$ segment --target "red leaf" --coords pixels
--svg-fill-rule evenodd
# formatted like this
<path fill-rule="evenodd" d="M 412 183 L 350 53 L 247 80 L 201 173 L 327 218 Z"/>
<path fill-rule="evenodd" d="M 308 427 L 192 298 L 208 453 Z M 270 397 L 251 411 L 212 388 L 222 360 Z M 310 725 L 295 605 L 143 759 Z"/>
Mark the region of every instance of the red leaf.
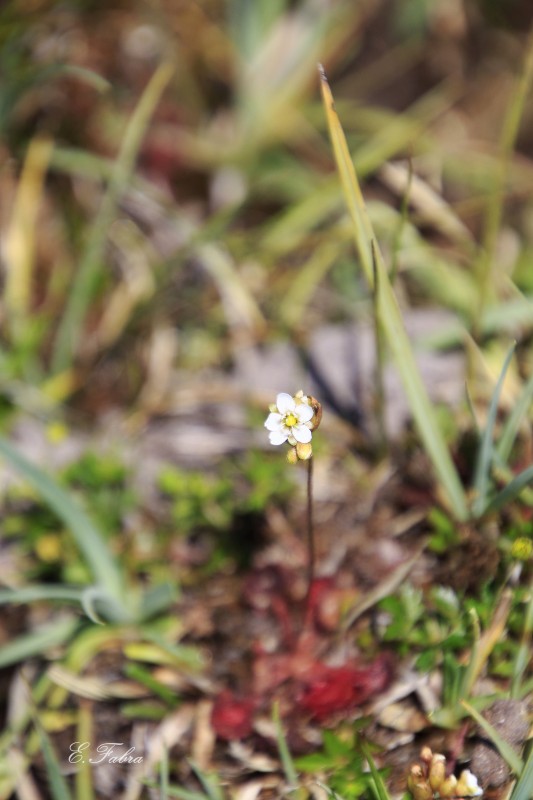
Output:
<path fill-rule="evenodd" d="M 332 667 L 317 663 L 314 679 L 310 679 L 299 701 L 300 707 L 318 721 L 323 721 L 335 714 L 342 712 L 347 712 L 366 701 L 372 695 L 386 688 L 392 678 L 392 671 L 389 657 L 381 656 L 370 665 L 363 667 L 354 667 L 350 666 Z"/>
<path fill-rule="evenodd" d="M 224 690 L 216 697 L 211 716 L 211 724 L 217 736 L 221 739 L 228 741 L 236 740 L 244 738 L 252 732 L 252 719 L 255 708 L 255 700 L 251 698 L 240 698 L 228 690 Z"/>

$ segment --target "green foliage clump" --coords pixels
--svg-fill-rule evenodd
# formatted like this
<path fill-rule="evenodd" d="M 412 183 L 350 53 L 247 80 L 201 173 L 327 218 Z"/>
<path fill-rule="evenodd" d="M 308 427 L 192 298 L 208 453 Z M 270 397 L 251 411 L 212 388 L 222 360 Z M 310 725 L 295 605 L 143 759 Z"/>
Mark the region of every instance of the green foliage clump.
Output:
<path fill-rule="evenodd" d="M 373 776 L 368 772 L 367 761 L 363 750 L 359 745 L 359 734 L 356 727 L 341 729 L 335 732 L 327 730 L 322 731 L 323 747 L 321 751 L 295 759 L 295 766 L 300 771 L 315 774 L 326 774 L 327 788 L 330 793 L 336 793 L 346 800 L 354 800 L 363 796 L 373 796 L 374 782 Z M 357 724 L 364 724 L 363 720 Z"/>
<path fill-rule="evenodd" d="M 268 458 L 263 454 L 250 452 L 241 461 L 226 464 L 220 474 L 186 470 L 173 465 L 166 465 L 159 474 L 158 488 L 170 503 L 170 515 L 172 523 L 182 535 L 203 528 L 225 531 L 230 529 L 233 520 L 238 516 L 261 513 L 269 503 L 283 500 L 287 498 L 293 486 L 288 472 L 276 457 Z"/>

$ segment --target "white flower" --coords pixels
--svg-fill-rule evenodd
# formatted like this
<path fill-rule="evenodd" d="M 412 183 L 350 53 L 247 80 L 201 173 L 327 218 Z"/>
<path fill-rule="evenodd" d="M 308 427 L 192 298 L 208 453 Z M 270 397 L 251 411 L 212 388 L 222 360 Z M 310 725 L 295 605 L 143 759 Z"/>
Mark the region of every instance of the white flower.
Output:
<path fill-rule="evenodd" d="M 307 398 L 293 397 L 286 393 L 279 393 L 276 398 L 276 403 L 264 424 L 269 431 L 270 444 L 280 445 L 287 441 L 293 446 L 299 443 L 305 444 L 310 442 L 312 437 L 311 428 L 311 421 L 315 413 L 310 405 L 306 402 Z"/>

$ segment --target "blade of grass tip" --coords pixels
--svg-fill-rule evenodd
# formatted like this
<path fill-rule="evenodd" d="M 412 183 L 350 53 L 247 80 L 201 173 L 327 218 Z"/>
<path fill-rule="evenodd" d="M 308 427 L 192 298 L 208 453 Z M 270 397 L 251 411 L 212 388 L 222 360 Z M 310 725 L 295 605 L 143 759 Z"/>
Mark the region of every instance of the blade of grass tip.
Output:
<path fill-rule="evenodd" d="M 520 428 L 520 424 L 527 412 L 533 400 L 533 374 L 532 374 L 523 389 L 512 411 L 505 422 L 501 436 L 496 448 L 496 452 L 500 461 L 506 464 L 508 460 L 517 435 Z"/>
<path fill-rule="evenodd" d="M 487 498 L 489 487 L 490 471 L 493 460 L 493 437 L 500 396 L 506 374 L 516 347 L 514 342 L 507 354 L 490 402 L 487 421 L 478 451 L 474 476 L 474 487 L 476 494 L 472 506 L 473 516 L 481 516 L 487 505 Z"/>
<path fill-rule="evenodd" d="M 55 74 L 62 76 L 65 75 L 77 78 L 82 82 L 93 88 L 100 93 L 104 93 L 111 90 L 111 83 L 97 73 L 90 69 L 70 64 L 64 64 L 62 65 L 55 65 Z"/>
<path fill-rule="evenodd" d="M 118 622 L 130 622 L 132 618 L 125 608 L 112 597 L 106 589 L 97 585 L 86 587 L 81 595 L 81 604 L 83 609 L 87 616 L 93 623 L 102 625 L 109 621 Z M 96 606 L 99 606 L 101 615 L 100 617 Z"/>
<path fill-rule="evenodd" d="M 522 761 L 515 751 L 509 744 L 487 720 L 471 705 L 466 700 L 461 700 L 461 704 L 467 712 L 478 724 L 483 729 L 502 757 L 517 776 L 521 774 L 524 766 Z"/>
<path fill-rule="evenodd" d="M 65 524 L 70 531 L 81 553 L 89 566 L 96 581 L 109 592 L 114 599 L 120 600 L 122 593 L 122 579 L 118 568 L 102 536 L 82 509 L 57 483 L 23 456 L 4 438 L 0 436 L 0 454 L 43 499 Z"/>
<path fill-rule="evenodd" d="M 379 279 L 379 299 L 380 319 L 388 345 L 393 355 L 403 383 L 411 411 L 425 447 L 456 518 L 463 521 L 467 518 L 468 512 L 465 493 L 437 423 L 436 417 L 418 370 L 400 311 L 389 280 L 366 208 L 342 128 L 334 107 L 333 98 L 323 68 L 320 67 L 322 93 L 333 150 L 346 201 L 353 225 L 355 241 L 365 275 L 371 289 L 374 289 L 372 247 L 371 242 L 375 241 L 375 257 Z"/>
<path fill-rule="evenodd" d="M 525 765 L 515 786 L 511 795 L 510 800 L 530 800 L 533 796 L 533 747 L 530 752 Z"/>
<path fill-rule="evenodd" d="M 88 308 L 93 298 L 96 283 L 101 270 L 108 230 L 116 211 L 119 200 L 127 185 L 135 166 L 136 159 L 149 121 L 174 71 L 173 65 L 164 62 L 156 71 L 149 82 L 128 124 L 108 187 L 93 225 L 62 317 L 54 346 L 52 361 L 52 372 L 60 372 L 69 368 L 82 333 L 83 325 Z"/>

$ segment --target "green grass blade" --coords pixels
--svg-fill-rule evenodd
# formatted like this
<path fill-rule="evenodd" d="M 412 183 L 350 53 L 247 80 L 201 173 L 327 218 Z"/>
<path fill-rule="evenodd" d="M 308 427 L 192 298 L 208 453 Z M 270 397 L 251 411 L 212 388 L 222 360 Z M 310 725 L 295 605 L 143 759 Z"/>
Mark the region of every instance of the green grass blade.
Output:
<path fill-rule="evenodd" d="M 175 691 L 169 688 L 153 677 L 152 673 L 139 664 L 133 663 L 127 663 L 124 668 L 125 675 L 146 687 L 153 695 L 157 695 L 170 707 L 176 707 L 178 699 Z"/>
<path fill-rule="evenodd" d="M 188 669 L 195 671 L 202 669 L 204 664 L 200 651 L 193 645 L 182 645 L 178 643 L 170 643 L 150 626 L 144 626 L 142 629 L 143 634 L 147 641 L 155 645 L 174 660 L 178 662 L 182 668 Z"/>
<path fill-rule="evenodd" d="M 191 767 L 205 791 L 206 797 L 210 800 L 225 800 L 224 795 L 220 787 L 212 776 L 205 773 L 196 765 L 191 761 L 189 761 Z"/>
<path fill-rule="evenodd" d="M 95 800 L 95 794 L 93 784 L 93 769 L 88 759 L 83 758 L 77 766 L 75 778 L 76 796 L 76 800 Z M 78 723 L 76 733 L 76 742 L 82 742 L 92 741 L 94 733 L 93 704 L 80 703 L 78 714 Z"/>
<path fill-rule="evenodd" d="M 360 744 L 361 750 L 369 766 L 372 778 L 371 787 L 375 796 L 376 800 L 392 800 L 386 787 L 382 777 L 376 766 L 370 751 L 366 743 L 362 741 Z"/>
<path fill-rule="evenodd" d="M 512 411 L 506 421 L 496 449 L 497 455 L 500 461 L 506 464 L 508 460 L 522 421 L 528 410 L 533 400 L 533 374 L 532 374 L 522 391 Z"/>
<path fill-rule="evenodd" d="M 61 645 L 71 637 L 79 623 L 77 619 L 68 618 L 68 619 L 57 620 L 20 636 L 12 641 L 2 645 L 0 652 L 0 669 L 36 656 L 42 656 L 47 649 Z"/>
<path fill-rule="evenodd" d="M 22 604 L 45 600 L 80 603 L 83 590 L 59 585 L 35 585 L 14 589 L 0 589 L 0 605 L 11 604 Z"/>
<path fill-rule="evenodd" d="M 60 372 L 70 367 L 78 343 L 81 337 L 86 314 L 93 297 L 96 283 L 101 271 L 108 230 L 115 214 L 118 203 L 134 169 L 138 153 L 149 121 L 173 72 L 173 66 L 167 63 L 160 66 L 154 74 L 143 94 L 128 124 L 109 184 L 89 236 L 86 248 L 82 257 L 58 332 L 52 360 L 52 372 Z"/>
<path fill-rule="evenodd" d="M 48 504 L 70 531 L 79 549 L 98 584 L 106 589 L 113 598 L 120 600 L 122 593 L 122 579 L 116 563 L 100 533 L 80 506 L 52 479 L 18 452 L 8 441 L 0 436 L 0 453 L 19 474 Z"/>
<path fill-rule="evenodd" d="M 523 769 L 523 762 L 512 747 L 509 744 L 498 732 L 474 707 L 462 699 L 461 704 L 467 712 L 478 724 L 482 728 L 501 755 L 515 774 L 520 775 Z"/>
<path fill-rule="evenodd" d="M 279 703 L 275 701 L 273 708 L 273 721 L 275 726 L 278 749 L 281 761 L 286 778 L 291 787 L 296 788 L 298 785 L 298 777 L 295 766 L 288 747 L 282 728 L 279 710 Z"/>
<path fill-rule="evenodd" d="M 533 796 L 533 747 L 530 752 L 525 765 L 515 786 L 511 795 L 510 800 L 530 800 Z"/>
<path fill-rule="evenodd" d="M 531 658 L 531 649 L 533 634 L 533 585 L 530 583 L 530 592 L 525 615 L 522 635 L 518 651 L 513 662 L 513 669 L 511 689 L 511 697 L 516 698 L 520 696 L 520 693 L 523 689 L 523 679 L 529 669 Z"/>
<path fill-rule="evenodd" d="M 375 248 L 376 267 L 379 278 L 377 289 L 379 293 L 378 302 L 381 323 L 387 343 L 393 355 L 402 380 L 412 414 L 424 444 L 455 517 L 460 520 L 466 520 L 468 513 L 465 493 L 437 423 L 435 414 L 419 372 L 396 299 L 377 242 Z M 355 241 L 363 269 L 370 287 L 374 290 L 372 243 L 376 241 L 340 122 L 334 108 L 333 99 L 327 80 L 322 72 L 322 92 L 334 154 L 346 201 L 353 225 Z"/>
<path fill-rule="evenodd" d="M 533 465 L 526 469 L 517 476 L 502 490 L 495 496 L 485 509 L 485 513 L 489 514 L 501 510 L 507 504 L 516 498 L 520 493 L 529 483 L 533 482 Z"/>
<path fill-rule="evenodd" d="M 159 800 L 167 800 L 169 787 L 169 760 L 167 747 L 163 744 L 161 759 L 159 767 Z"/>
<path fill-rule="evenodd" d="M 54 800 L 72 800 L 72 796 L 61 770 L 60 764 L 51 742 L 50 738 L 40 723 L 35 712 L 34 723 L 37 731 L 46 768 L 51 795 Z"/>
<path fill-rule="evenodd" d="M 513 344 L 509 350 L 506 357 L 491 399 L 486 425 L 483 433 L 478 452 L 474 476 L 474 487 L 476 495 L 472 505 L 472 511 L 475 516 L 481 516 L 486 508 L 490 479 L 490 472 L 493 459 L 493 436 L 501 391 L 509 365 L 515 350 L 516 344 Z"/>

